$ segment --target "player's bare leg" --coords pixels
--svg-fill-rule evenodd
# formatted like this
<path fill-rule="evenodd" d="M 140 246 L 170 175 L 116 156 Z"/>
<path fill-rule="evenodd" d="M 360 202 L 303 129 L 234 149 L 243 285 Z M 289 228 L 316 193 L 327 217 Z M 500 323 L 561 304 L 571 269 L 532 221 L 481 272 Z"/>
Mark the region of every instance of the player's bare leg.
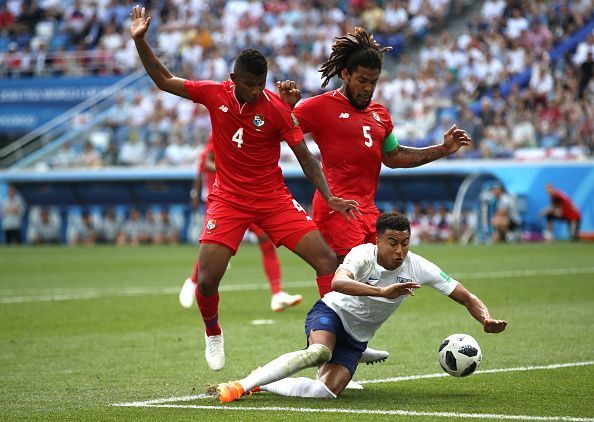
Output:
<path fill-rule="evenodd" d="M 210 368 L 214 370 L 219 370 L 223 368 L 225 363 L 223 332 L 218 323 L 218 305 L 219 299 L 218 290 L 219 284 L 226 270 L 229 261 L 232 255 L 232 250 L 225 246 L 213 243 L 202 243 L 200 248 L 199 259 L 198 287 L 196 290 L 196 297 L 201 315 L 205 325 L 205 340 L 206 344 L 205 353 L 205 357 Z"/>
<path fill-rule="evenodd" d="M 325 241 L 321 233 L 317 230 L 313 230 L 304 235 L 297 243 L 293 250 L 296 254 L 306 261 L 309 265 L 313 267 L 316 272 L 318 289 L 321 297 L 331 291 L 331 282 L 338 265 L 336 254 L 330 248 Z"/>

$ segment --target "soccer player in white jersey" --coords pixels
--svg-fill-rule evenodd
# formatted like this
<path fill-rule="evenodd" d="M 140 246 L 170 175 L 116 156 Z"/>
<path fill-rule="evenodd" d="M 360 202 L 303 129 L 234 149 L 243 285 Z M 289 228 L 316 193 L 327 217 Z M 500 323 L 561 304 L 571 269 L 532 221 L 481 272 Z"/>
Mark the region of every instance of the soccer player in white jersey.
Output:
<path fill-rule="evenodd" d="M 328 293 L 313 306 L 306 318 L 305 327 L 308 344 L 306 349 L 284 354 L 238 381 L 219 384 L 217 390 L 219 401 L 223 403 L 234 401 L 248 393 L 262 390 L 285 396 L 316 398 L 335 398 L 339 396 L 352 378 L 361 355 L 370 340 L 381 326 L 417 288 L 427 285 L 465 306 L 469 312 L 484 328 L 486 333 L 497 333 L 505 331 L 507 321 L 493 319 L 484 303 L 457 281 L 447 275 L 436 265 L 424 258 L 409 251 L 410 233 L 410 224 L 407 218 L 398 212 L 379 215 L 376 224 L 377 244 L 363 244 L 352 249 L 337 270 L 332 282 L 332 292 Z M 319 366 L 317 379 L 289 377 L 305 368 Z"/>

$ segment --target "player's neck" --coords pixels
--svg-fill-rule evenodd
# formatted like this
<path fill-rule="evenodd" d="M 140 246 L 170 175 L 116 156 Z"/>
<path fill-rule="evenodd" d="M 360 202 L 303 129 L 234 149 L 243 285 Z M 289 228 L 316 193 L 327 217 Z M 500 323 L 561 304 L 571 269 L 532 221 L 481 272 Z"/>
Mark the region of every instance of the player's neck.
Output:
<path fill-rule="evenodd" d="M 362 108 L 354 101 L 351 98 L 347 93 L 346 87 L 347 86 L 343 83 L 341 87 L 337 90 L 339 93 L 341 95 L 349 102 L 351 106 L 360 111 L 366 110 L 364 109 L 368 106 L 366 106 Z"/>

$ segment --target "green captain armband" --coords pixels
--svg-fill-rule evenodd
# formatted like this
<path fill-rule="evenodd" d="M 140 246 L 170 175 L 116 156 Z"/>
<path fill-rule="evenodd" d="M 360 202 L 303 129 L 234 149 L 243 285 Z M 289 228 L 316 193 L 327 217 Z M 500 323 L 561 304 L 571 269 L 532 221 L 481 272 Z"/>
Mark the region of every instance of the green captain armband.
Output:
<path fill-rule="evenodd" d="M 384 139 L 382 147 L 382 153 L 388 153 L 392 151 L 398 147 L 399 143 L 393 133 L 392 132 L 389 136 Z"/>

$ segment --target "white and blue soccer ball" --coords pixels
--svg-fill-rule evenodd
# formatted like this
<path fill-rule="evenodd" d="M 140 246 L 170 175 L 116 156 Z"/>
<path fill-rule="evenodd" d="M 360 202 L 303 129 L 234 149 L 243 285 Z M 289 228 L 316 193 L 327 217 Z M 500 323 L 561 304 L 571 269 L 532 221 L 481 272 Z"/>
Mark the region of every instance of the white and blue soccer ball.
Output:
<path fill-rule="evenodd" d="M 465 334 L 453 334 L 444 339 L 439 348 L 438 355 L 440 364 L 444 371 L 453 376 L 458 377 L 465 377 L 473 373 L 480 365 L 482 361 L 482 353 L 479 344 L 472 336 Z"/>

